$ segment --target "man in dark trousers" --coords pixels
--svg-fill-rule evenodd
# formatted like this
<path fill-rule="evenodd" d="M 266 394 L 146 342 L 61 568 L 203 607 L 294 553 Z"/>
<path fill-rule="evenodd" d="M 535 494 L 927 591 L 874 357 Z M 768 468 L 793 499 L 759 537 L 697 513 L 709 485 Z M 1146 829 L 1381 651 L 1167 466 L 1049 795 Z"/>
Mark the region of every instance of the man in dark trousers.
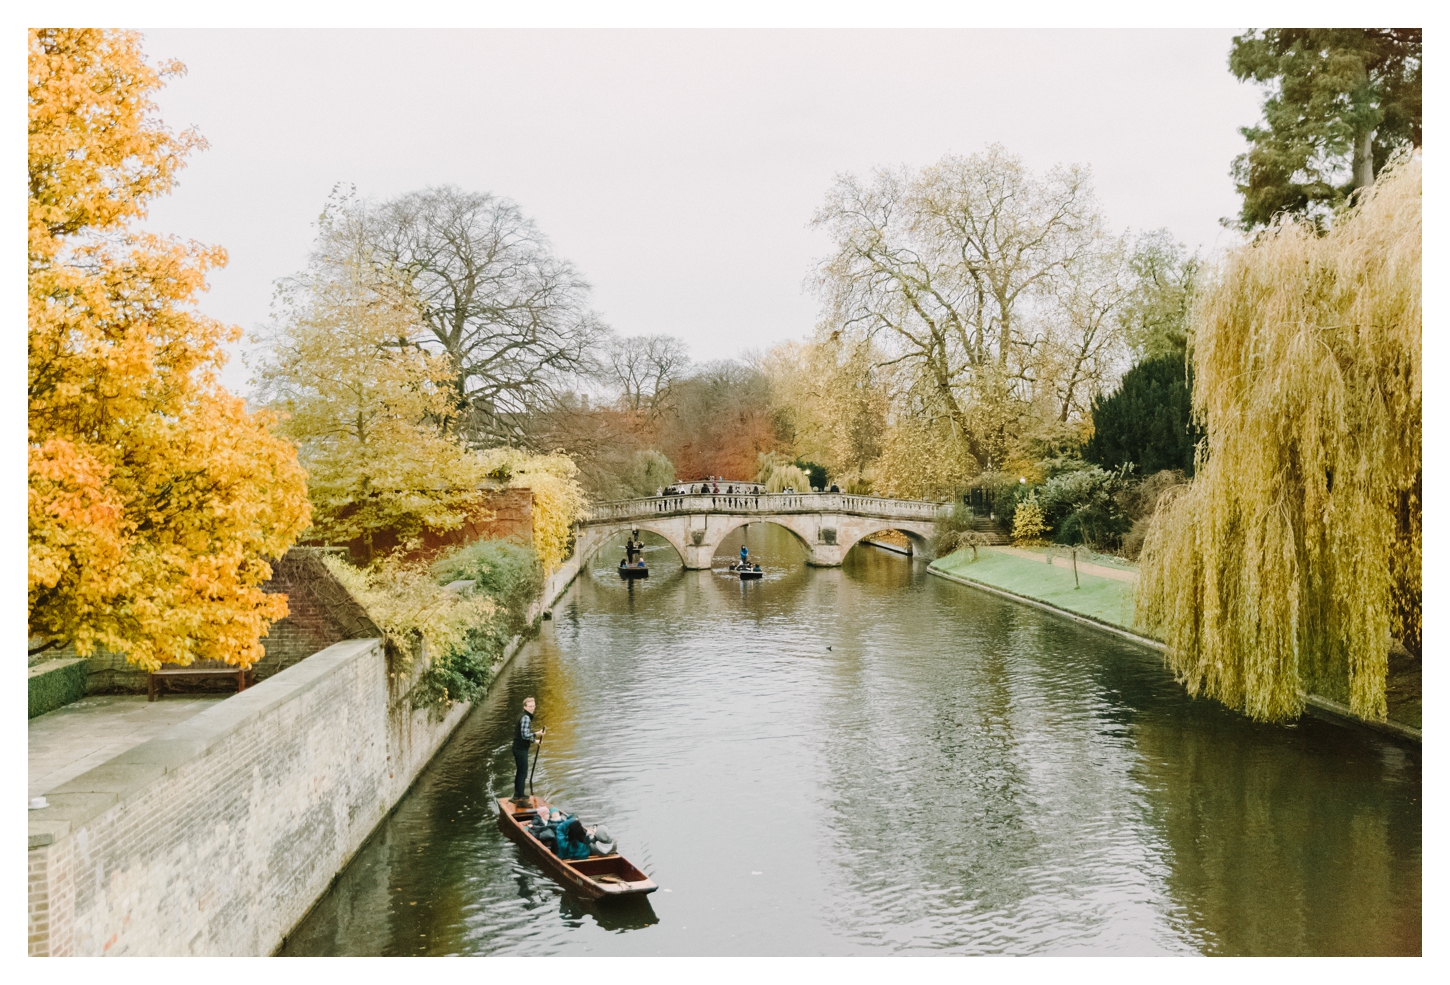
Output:
<path fill-rule="evenodd" d="M 522 704 L 524 712 L 516 724 L 512 747 L 516 768 L 513 803 L 517 806 L 524 807 L 530 806 L 531 802 L 525 797 L 525 789 L 529 768 L 529 751 L 532 744 L 540 740 L 544 734 L 544 729 L 532 729 L 536 705 L 534 697 L 527 697 Z"/>

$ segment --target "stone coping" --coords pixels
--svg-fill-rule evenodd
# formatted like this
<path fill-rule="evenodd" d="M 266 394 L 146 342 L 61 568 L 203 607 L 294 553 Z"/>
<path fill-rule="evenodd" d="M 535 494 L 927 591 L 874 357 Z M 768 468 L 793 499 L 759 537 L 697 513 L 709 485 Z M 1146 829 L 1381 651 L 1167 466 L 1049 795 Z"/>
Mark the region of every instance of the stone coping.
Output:
<path fill-rule="evenodd" d="M 929 566 L 928 570 L 930 574 L 1044 610 L 1119 636 L 1140 645 L 1162 652 L 1167 648 L 1160 640 L 1141 635 L 1118 625 L 1068 610 L 1028 596 L 1022 595 Z M 1422 730 L 1391 720 L 1378 722 L 1361 719 L 1343 704 L 1314 694 L 1304 694 L 1305 705 L 1321 717 L 1343 724 L 1389 734 L 1418 743 L 1422 743 Z"/>
<path fill-rule="evenodd" d="M 243 725 L 270 712 L 321 683 L 336 670 L 370 654 L 383 643 L 379 639 L 342 641 L 227 699 L 158 735 L 116 756 L 46 793 L 50 807 L 29 812 L 28 843 L 31 849 L 53 844 L 116 804 L 130 800 L 167 773 L 200 759 Z"/>

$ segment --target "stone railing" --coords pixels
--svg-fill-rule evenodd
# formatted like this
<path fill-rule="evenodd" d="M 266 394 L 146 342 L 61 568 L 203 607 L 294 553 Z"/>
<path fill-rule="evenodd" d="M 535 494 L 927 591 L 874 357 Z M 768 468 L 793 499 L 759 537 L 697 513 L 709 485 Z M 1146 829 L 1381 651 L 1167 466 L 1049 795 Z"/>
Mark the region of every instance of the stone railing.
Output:
<path fill-rule="evenodd" d="M 597 504 L 580 518 L 581 523 L 588 524 L 647 519 L 653 517 L 693 514 L 771 515 L 813 513 L 839 513 L 898 519 L 933 521 L 944 504 L 923 501 L 902 500 L 838 493 L 723 494 L 671 495 Z"/>

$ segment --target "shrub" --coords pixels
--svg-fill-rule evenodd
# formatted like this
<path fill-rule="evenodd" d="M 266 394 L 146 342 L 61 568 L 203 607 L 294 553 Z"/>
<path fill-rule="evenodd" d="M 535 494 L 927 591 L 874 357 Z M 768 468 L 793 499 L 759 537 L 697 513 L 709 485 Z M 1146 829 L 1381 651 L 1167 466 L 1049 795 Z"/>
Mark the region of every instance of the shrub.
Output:
<path fill-rule="evenodd" d="M 465 546 L 439 558 L 432 566 L 432 573 L 440 585 L 463 578 L 475 581 L 475 592 L 488 596 L 499 606 L 501 615 L 506 619 L 511 635 L 521 633 L 527 626 L 527 612 L 542 590 L 544 578 L 542 568 L 534 551 L 529 546 L 501 540 L 484 540 Z"/>
<path fill-rule="evenodd" d="M 469 649 L 469 633 L 491 622 L 498 608 L 487 595 L 457 593 L 446 590 L 420 565 L 389 558 L 362 570 L 335 555 L 323 555 L 323 563 L 365 610 L 399 652 L 411 657 L 417 640 L 422 639 L 434 660 L 445 659 Z"/>
<path fill-rule="evenodd" d="M 938 512 L 934 521 L 934 532 L 931 544 L 933 554 L 937 557 L 944 557 L 965 544 L 960 535 L 973 529 L 974 516 L 971 510 L 965 503 L 956 502 L 951 509 Z"/>
<path fill-rule="evenodd" d="M 995 517 L 997 522 L 1007 530 L 1013 529 L 1014 513 L 1018 502 L 1031 496 L 1033 487 L 1020 481 L 1021 477 L 1014 473 L 993 471 L 981 473 L 972 479 L 967 486 L 968 490 L 981 489 L 991 494 L 991 512 Z M 1029 482 L 1036 480 L 1035 476 Z"/>
<path fill-rule="evenodd" d="M 1119 506 L 1118 495 L 1127 484 L 1128 466 L 1116 472 L 1109 472 L 1095 466 L 1080 462 L 1079 466 L 1059 468 L 1040 490 L 1040 503 L 1047 526 L 1055 531 L 1057 540 L 1062 543 L 1083 543 L 1095 549 L 1115 545 L 1133 521 Z"/>
<path fill-rule="evenodd" d="M 539 456 L 514 447 L 498 447 L 480 453 L 488 476 L 509 486 L 530 489 L 534 500 L 532 529 L 534 547 L 545 574 L 553 573 L 572 550 L 572 526 L 587 503 L 577 478 L 578 468 L 568 456 L 561 452 Z"/>
<path fill-rule="evenodd" d="M 1017 542 L 1029 542 L 1039 539 L 1048 528 L 1042 507 L 1035 498 L 1027 498 L 1016 504 L 1013 521 L 1013 540 Z"/>

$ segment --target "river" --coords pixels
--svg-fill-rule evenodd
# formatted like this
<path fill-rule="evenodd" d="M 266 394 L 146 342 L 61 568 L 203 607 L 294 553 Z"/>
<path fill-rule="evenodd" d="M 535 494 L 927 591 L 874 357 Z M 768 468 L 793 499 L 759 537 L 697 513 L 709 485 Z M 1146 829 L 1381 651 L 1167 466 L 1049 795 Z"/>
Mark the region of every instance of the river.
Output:
<path fill-rule="evenodd" d="M 927 575 L 924 564 L 876 548 L 856 547 L 842 569 L 810 569 L 789 533 L 756 523 L 722 543 L 720 565 L 745 540 L 770 573 L 748 584 L 723 571 L 686 572 L 662 540 L 647 545 L 652 577 L 624 584 L 613 570 L 619 551 L 602 550 L 399 805 L 287 941 L 282 954 L 370 955 L 457 954 L 793 955 L 956 953 L 1420 954 L 1421 946 L 1421 754 L 1418 746 L 1308 718 L 1291 727 L 1255 724 L 1208 701 L 1188 699 L 1155 653 L 1082 625 Z M 583 903 L 563 891 L 498 830 L 493 799 L 512 787 L 512 724 L 526 695 L 537 695 L 544 739 L 534 791 L 611 829 L 625 855 L 652 875 L 661 890 L 623 905 Z"/>

